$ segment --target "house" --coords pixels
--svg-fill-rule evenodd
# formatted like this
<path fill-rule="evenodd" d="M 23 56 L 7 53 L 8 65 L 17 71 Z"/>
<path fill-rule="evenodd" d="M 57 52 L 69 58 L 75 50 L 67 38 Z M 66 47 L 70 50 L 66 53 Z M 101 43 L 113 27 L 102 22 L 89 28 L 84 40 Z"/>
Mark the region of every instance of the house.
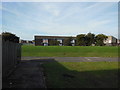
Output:
<path fill-rule="evenodd" d="M 108 36 L 108 37 L 105 41 L 104 39 L 104 44 L 106 44 L 108 46 L 113 46 L 117 45 L 117 38 L 116 38 L 112 36 Z"/>
<path fill-rule="evenodd" d="M 117 39 L 117 45 L 120 46 L 120 39 Z"/>
<path fill-rule="evenodd" d="M 76 37 L 64 36 L 34 36 L 35 40 L 35 46 L 49 46 L 50 41 L 52 40 L 56 40 L 60 42 L 59 46 L 63 46 L 63 43 L 64 39 L 68 38 L 72 38 L 72 41 L 71 42 L 73 47 L 75 44 Z"/>
<path fill-rule="evenodd" d="M 24 45 L 30 45 L 34 44 L 34 42 L 29 40 L 21 40 L 18 42 Z"/>

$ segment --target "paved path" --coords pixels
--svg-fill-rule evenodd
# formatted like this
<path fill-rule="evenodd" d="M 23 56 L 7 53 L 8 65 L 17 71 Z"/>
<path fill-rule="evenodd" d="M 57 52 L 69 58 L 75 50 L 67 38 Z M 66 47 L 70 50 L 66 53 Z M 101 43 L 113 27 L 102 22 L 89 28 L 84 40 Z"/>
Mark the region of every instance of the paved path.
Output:
<path fill-rule="evenodd" d="M 29 60 L 25 61 L 23 60 L 16 68 L 14 72 L 13 70 L 13 72 L 6 80 L 2 80 L 4 81 L 3 84 L 3 88 L 22 88 L 20 89 L 25 88 L 46 88 L 44 75 L 43 72 L 43 68 L 41 66 L 42 63 L 38 61 L 33 61 Z"/>
<path fill-rule="evenodd" d="M 22 60 L 35 60 L 48 61 L 52 61 L 65 62 L 92 62 L 105 61 L 114 62 L 118 61 L 118 58 L 117 57 L 113 58 L 110 58 L 106 57 L 108 58 L 104 57 L 22 57 Z"/>

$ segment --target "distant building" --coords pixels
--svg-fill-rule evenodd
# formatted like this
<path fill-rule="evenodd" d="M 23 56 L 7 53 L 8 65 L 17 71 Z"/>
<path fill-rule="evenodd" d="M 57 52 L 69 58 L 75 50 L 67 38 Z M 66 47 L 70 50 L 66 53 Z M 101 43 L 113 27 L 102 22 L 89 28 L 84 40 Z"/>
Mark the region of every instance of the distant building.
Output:
<path fill-rule="evenodd" d="M 117 45 L 117 38 L 116 38 L 112 36 L 108 36 L 108 37 L 105 41 L 104 39 L 104 44 L 106 44 L 108 46 L 113 46 Z"/>
<path fill-rule="evenodd" d="M 23 44 L 28 42 L 25 40 L 21 40 L 18 42 Z"/>
<path fill-rule="evenodd" d="M 35 36 L 35 46 L 49 46 L 49 42 L 52 40 L 56 40 L 60 42 L 59 46 L 63 46 L 63 42 L 65 38 L 71 38 L 68 36 Z M 73 47 L 75 44 L 76 37 L 72 37 L 73 40 L 71 42 Z"/>
<path fill-rule="evenodd" d="M 34 42 L 29 40 L 21 40 L 18 42 L 24 45 L 27 45 L 34 44 Z"/>
<path fill-rule="evenodd" d="M 120 47 L 120 39 L 117 39 L 117 43 Z"/>
<path fill-rule="evenodd" d="M 59 46 L 64 46 L 63 43 L 64 39 L 69 38 L 71 38 L 70 36 L 34 36 L 35 40 L 34 41 L 35 46 L 47 46 L 51 45 L 49 44 L 51 40 L 56 40 L 60 42 Z M 107 39 L 103 41 L 105 45 L 110 46 L 115 46 L 120 45 L 120 40 L 119 40 L 116 38 L 112 36 L 108 36 L 108 38 Z M 72 43 L 72 46 L 75 46 L 76 42 L 76 37 L 72 37 L 71 45 Z M 95 44 L 92 44 L 92 46 L 95 46 Z"/>

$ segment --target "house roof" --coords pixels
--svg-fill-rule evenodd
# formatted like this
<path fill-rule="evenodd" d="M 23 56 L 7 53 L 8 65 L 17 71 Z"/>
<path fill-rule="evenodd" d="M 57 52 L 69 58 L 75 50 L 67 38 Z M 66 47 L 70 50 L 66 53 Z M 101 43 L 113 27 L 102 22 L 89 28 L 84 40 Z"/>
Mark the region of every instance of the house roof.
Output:
<path fill-rule="evenodd" d="M 70 37 L 75 39 L 77 37 L 67 36 L 35 36 L 36 39 L 44 39 L 42 38 L 47 39 L 60 38 L 61 39 L 66 38 L 70 38 Z"/>

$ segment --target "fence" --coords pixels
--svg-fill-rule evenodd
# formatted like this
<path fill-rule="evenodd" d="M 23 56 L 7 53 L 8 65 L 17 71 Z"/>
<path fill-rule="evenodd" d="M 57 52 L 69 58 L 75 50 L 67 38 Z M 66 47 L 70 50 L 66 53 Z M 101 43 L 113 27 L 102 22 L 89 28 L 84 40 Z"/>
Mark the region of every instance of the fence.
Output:
<path fill-rule="evenodd" d="M 16 68 L 16 65 L 20 62 L 21 58 L 21 44 L 17 43 L 15 43 L 8 41 L 2 41 L 2 76 L 3 78 L 9 75 L 10 73 L 14 68 L 15 66 Z"/>
<path fill-rule="evenodd" d="M 2 90 L 2 36 L 0 34 L 0 90 Z"/>

